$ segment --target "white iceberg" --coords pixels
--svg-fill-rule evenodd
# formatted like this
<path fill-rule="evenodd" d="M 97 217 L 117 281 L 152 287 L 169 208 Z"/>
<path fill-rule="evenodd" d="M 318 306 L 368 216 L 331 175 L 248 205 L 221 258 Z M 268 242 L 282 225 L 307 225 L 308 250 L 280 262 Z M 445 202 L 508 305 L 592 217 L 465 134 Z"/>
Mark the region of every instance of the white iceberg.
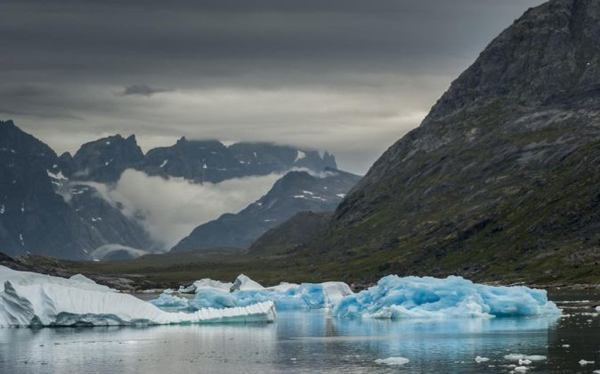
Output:
<path fill-rule="evenodd" d="M 262 290 L 265 288 L 242 273 L 236 279 L 230 289 L 232 291 L 249 291 Z"/>
<path fill-rule="evenodd" d="M 92 326 L 121 325 L 150 325 L 234 322 L 273 322 L 275 318 L 275 307 L 271 301 L 245 306 L 223 309 L 206 308 L 190 313 L 171 313 L 164 311 L 149 303 L 132 296 L 115 292 L 107 287 L 84 281 L 67 279 L 32 273 L 15 271 L 0 265 L 0 327 L 35 326 L 67 326 L 88 325 Z"/>
<path fill-rule="evenodd" d="M 379 364 L 388 365 L 404 365 L 410 362 L 410 360 L 406 358 L 402 357 L 388 357 L 390 358 L 383 359 L 379 359 L 375 360 L 375 363 Z"/>
<path fill-rule="evenodd" d="M 546 291 L 531 289 L 523 286 L 513 287 L 497 287 L 477 284 L 459 277 L 452 276 L 445 279 L 426 277 L 401 277 L 391 275 L 380 279 L 377 285 L 353 295 L 344 297 L 333 309 L 333 315 L 342 318 L 358 318 L 365 317 L 385 319 L 469 317 L 492 318 L 498 316 L 519 316 L 560 315 L 561 312 L 556 305 L 548 300 Z"/>
<path fill-rule="evenodd" d="M 234 283 L 228 282 L 223 282 L 206 278 L 194 282 L 193 284 L 187 287 L 180 286 L 179 293 L 193 294 L 202 290 L 208 289 L 218 291 L 225 292 L 229 292 Z"/>

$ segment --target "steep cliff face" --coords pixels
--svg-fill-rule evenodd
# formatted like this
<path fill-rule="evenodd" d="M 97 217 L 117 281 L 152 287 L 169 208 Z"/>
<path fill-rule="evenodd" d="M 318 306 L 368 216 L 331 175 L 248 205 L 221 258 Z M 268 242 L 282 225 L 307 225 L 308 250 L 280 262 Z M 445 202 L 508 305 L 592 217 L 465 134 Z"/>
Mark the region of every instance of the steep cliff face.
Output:
<path fill-rule="evenodd" d="M 435 105 L 420 127 L 409 133 L 386 151 L 338 208 L 332 221 L 332 229 L 309 249 L 348 263 L 347 273 L 378 275 L 383 272 L 446 274 L 450 273 L 481 274 L 525 273 L 528 266 L 537 266 L 548 279 L 563 273 L 583 274 L 600 257 L 600 217 L 597 207 L 600 200 L 600 21 L 600 2 L 583 0 L 554 0 L 529 11 L 491 43 L 472 66 L 465 71 Z"/>
<path fill-rule="evenodd" d="M 150 246 L 150 240 L 144 230 L 124 216 L 120 210 L 110 205 L 95 194 L 93 189 L 84 185 L 71 184 L 60 169 L 61 162 L 53 150 L 40 141 L 16 127 L 12 121 L 0 121 L 0 251 L 15 255 L 33 253 L 65 258 L 80 259 L 88 259 L 87 253 L 101 245 L 116 242 L 126 243 L 133 246 Z"/>

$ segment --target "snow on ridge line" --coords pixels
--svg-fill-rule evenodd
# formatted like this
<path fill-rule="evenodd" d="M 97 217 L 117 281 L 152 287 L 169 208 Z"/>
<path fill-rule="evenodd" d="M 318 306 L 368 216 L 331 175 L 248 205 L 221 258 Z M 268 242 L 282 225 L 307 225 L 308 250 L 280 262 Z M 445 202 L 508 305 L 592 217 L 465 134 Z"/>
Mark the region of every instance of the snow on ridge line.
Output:
<path fill-rule="evenodd" d="M 129 325 L 203 324 L 208 323 L 240 323 L 273 322 L 276 315 L 274 303 L 269 301 L 250 305 L 224 309 L 204 308 L 191 313 L 170 313 L 162 310 L 147 302 L 130 295 L 118 293 L 106 287 L 83 281 L 67 279 L 32 273 L 15 271 L 0 265 L 0 327 L 61 326 L 86 325 L 90 326 Z"/>

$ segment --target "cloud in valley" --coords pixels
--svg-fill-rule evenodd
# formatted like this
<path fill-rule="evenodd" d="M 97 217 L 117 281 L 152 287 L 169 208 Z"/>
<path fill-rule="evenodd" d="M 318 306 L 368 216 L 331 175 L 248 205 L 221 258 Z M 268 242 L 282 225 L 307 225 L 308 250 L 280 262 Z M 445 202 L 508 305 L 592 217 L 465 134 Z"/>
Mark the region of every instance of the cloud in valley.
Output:
<path fill-rule="evenodd" d="M 114 205 L 121 204 L 125 215 L 136 218 L 157 242 L 164 243 L 164 249 L 168 250 L 184 237 L 188 235 L 196 226 L 217 218 L 224 213 L 235 213 L 241 210 L 264 195 L 282 175 L 276 174 L 256 177 L 236 178 L 217 183 L 194 184 L 181 178 L 175 178 L 165 179 L 161 177 L 149 176 L 142 172 L 130 169 L 125 171 L 118 182 L 114 187 L 96 183 L 86 183 L 98 190 L 100 196 Z"/>

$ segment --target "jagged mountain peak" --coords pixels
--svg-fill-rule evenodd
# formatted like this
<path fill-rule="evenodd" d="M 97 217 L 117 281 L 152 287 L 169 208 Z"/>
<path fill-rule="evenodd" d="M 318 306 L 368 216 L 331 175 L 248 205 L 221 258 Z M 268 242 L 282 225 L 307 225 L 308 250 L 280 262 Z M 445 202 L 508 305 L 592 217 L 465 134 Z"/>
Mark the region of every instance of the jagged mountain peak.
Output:
<path fill-rule="evenodd" d="M 511 26 L 490 43 L 480 55 L 474 64 L 470 67 L 453 82 L 450 88 L 435 105 L 423 125 L 425 125 L 468 108 L 479 107 L 500 99 L 514 101 L 523 106 L 536 106 L 552 100 L 556 101 L 574 93 L 583 93 L 590 90 L 598 90 L 600 83 L 600 47 L 597 42 L 600 38 L 600 3 L 596 1 L 582 0 L 552 0 L 528 11 Z"/>

